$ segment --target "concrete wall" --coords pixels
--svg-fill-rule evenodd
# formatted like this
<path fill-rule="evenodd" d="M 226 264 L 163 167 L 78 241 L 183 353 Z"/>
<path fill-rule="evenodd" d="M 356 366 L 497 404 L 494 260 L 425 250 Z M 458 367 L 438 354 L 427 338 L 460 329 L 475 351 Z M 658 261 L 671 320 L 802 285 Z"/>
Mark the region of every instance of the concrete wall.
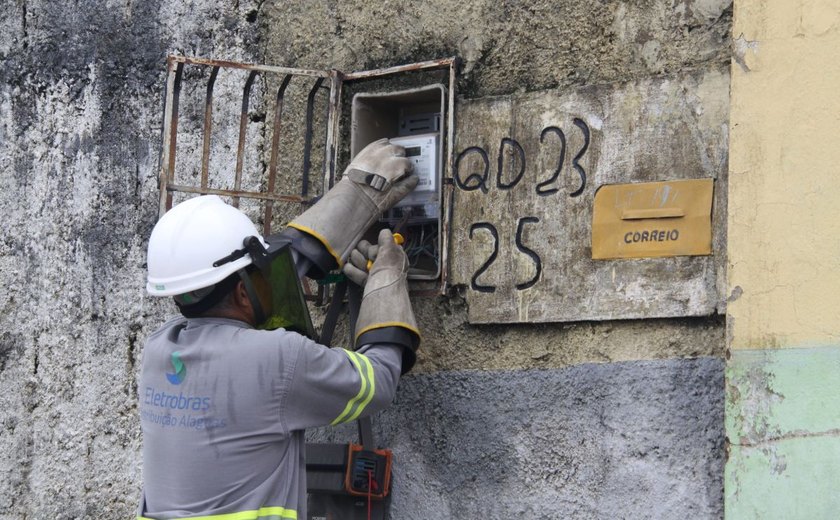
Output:
<path fill-rule="evenodd" d="M 836 87 L 839 76 L 840 2 L 828 0 L 779 2 L 735 1 L 734 43 L 735 55 L 732 68 L 729 228 L 729 292 L 726 432 L 729 443 L 729 458 L 726 469 L 726 511 L 729 518 L 829 518 L 837 515 L 840 475 L 836 461 L 840 447 L 837 387 L 840 335 L 837 310 L 840 299 L 837 259 L 840 255 L 838 164 L 840 153 L 835 143 L 840 127 L 840 102 Z"/>
<path fill-rule="evenodd" d="M 157 170 L 165 54 L 174 51 L 252 59 L 256 33 L 245 19 L 248 3 L 237 9 L 217 7 L 212 2 L 183 5 L 179 2 L 25 2 L 5 2 L 0 9 L 3 29 L 0 75 L 0 205 L 3 217 L 0 237 L 0 370 L 0 518 L 126 518 L 136 506 L 141 475 L 135 377 L 144 337 L 173 309 L 143 296 L 144 246 L 156 218 Z"/>
<path fill-rule="evenodd" d="M 454 55 L 465 58 L 458 91 L 466 99 L 584 89 L 595 84 L 618 84 L 708 74 L 726 78 L 732 3 L 726 0 L 517 2 L 308 2 L 306 8 L 287 2 L 141 2 L 17 0 L 0 7 L 0 143 L 0 227 L 0 518 L 118 518 L 132 514 L 141 481 L 134 381 L 144 339 L 174 308 L 143 295 L 145 241 L 157 217 L 157 167 L 165 54 L 173 53 L 314 68 L 362 69 Z M 720 317 L 471 326 L 467 302 L 457 289 L 445 297 L 418 299 L 416 306 L 425 340 L 418 369 L 402 383 L 395 407 L 376 421 L 377 434 L 398 455 L 392 517 L 581 518 L 601 517 L 718 518 L 723 512 L 723 325 Z M 349 438 L 349 430 L 312 432 L 312 438 Z"/>

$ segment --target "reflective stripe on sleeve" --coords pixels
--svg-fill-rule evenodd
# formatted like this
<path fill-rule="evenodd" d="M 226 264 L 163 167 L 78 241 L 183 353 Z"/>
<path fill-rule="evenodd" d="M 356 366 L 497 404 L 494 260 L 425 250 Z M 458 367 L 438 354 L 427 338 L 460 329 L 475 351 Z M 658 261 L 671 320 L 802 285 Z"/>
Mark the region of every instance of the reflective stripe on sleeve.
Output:
<path fill-rule="evenodd" d="M 298 518 L 297 511 L 281 507 L 263 507 L 258 510 L 252 510 L 214 515 L 187 517 L 181 517 L 190 520 L 295 520 Z M 142 516 L 138 516 L 136 520 L 153 520 Z"/>
<path fill-rule="evenodd" d="M 361 403 L 351 417 L 346 420 L 348 421 L 356 420 L 362 412 L 371 401 L 375 393 L 375 378 L 373 368 L 368 358 L 364 355 L 356 354 L 362 361 L 365 369 L 370 386 L 367 396 Z"/>
<path fill-rule="evenodd" d="M 334 425 L 353 420 L 358 417 L 373 398 L 375 391 L 375 384 L 373 368 L 369 360 L 366 356 L 342 349 L 347 355 L 358 371 L 361 381 L 361 387 L 356 396 L 349 401 L 341 413 L 330 425 Z"/>

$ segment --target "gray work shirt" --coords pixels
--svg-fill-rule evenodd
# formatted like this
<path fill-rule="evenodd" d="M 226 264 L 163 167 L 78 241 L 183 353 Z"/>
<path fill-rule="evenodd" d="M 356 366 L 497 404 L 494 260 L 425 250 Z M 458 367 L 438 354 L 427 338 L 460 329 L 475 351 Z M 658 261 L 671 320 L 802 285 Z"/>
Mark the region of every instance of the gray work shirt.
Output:
<path fill-rule="evenodd" d="M 367 345 L 354 352 L 321 346 L 301 335 L 283 330 L 259 331 L 240 321 L 219 318 L 175 319 L 168 321 L 146 341 L 138 390 L 143 442 L 143 472 L 144 488 L 138 518 L 169 519 L 238 513 L 236 519 L 305 519 L 306 493 L 304 428 L 349 422 L 387 407 L 393 400 L 400 373 L 402 350 L 399 346 L 379 344 Z"/>

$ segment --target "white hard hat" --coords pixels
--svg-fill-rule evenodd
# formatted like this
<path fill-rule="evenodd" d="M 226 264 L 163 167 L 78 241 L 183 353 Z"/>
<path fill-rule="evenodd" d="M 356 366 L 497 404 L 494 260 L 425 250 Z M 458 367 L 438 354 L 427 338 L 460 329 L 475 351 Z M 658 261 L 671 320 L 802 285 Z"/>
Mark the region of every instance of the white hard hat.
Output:
<path fill-rule="evenodd" d="M 148 244 L 147 263 L 148 270 L 147 291 L 152 296 L 174 296 L 212 286 L 238 270 L 251 264 L 253 259 L 247 254 L 214 268 L 214 262 L 229 256 L 235 251 L 243 250 L 243 240 L 254 235 L 265 245 L 264 241 L 249 218 L 239 210 L 227 204 L 216 195 L 206 195 L 190 199 L 177 205 L 163 216 L 154 227 Z"/>

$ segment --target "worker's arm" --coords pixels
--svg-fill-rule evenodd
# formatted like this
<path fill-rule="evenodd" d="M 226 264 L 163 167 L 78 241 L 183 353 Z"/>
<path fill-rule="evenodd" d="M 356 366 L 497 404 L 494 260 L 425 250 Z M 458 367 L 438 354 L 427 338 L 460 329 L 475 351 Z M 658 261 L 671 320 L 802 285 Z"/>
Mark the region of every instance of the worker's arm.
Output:
<path fill-rule="evenodd" d="M 337 348 L 327 348 L 302 337 L 304 344 L 300 347 L 283 408 L 283 419 L 289 430 L 298 430 L 316 426 L 333 425 L 355 420 L 386 408 L 394 399 L 401 370 L 403 347 L 398 345 L 377 343 L 363 346 L 355 352 Z"/>
<path fill-rule="evenodd" d="M 416 352 L 420 342 L 420 335 L 408 293 L 407 275 L 409 266 L 405 252 L 400 246 L 403 237 L 392 234 L 387 228 L 380 231 L 376 245 L 372 246 L 364 241 L 359 243 L 342 270 L 353 282 L 364 286 L 364 293 L 355 328 L 355 342 L 357 346 L 376 343 L 386 343 L 402 345 L 404 349 L 402 373 L 408 373 L 416 361 Z"/>
<path fill-rule="evenodd" d="M 384 139 L 370 144 L 357 154 L 344 172 L 340 181 L 310 208 L 289 223 L 284 234 L 291 239 L 293 247 L 306 262 L 309 268 L 307 275 L 312 278 L 321 278 L 333 269 L 342 267 L 361 237 L 380 216 L 411 192 L 419 182 L 419 178 L 413 172 L 413 163 L 405 157 L 405 149 Z"/>
<path fill-rule="evenodd" d="M 415 354 L 420 338 L 408 295 L 406 279 L 408 264 L 405 252 L 395 242 L 390 232 L 386 229 L 380 232 L 376 258 L 365 281 L 365 289 L 356 325 L 356 351 L 329 349 L 302 338 L 307 344 L 300 351 L 295 366 L 290 395 L 286 402 L 287 414 L 290 430 L 313 426 L 351 421 L 384 408 L 393 400 L 399 376 L 411 369 L 416 358 Z"/>

